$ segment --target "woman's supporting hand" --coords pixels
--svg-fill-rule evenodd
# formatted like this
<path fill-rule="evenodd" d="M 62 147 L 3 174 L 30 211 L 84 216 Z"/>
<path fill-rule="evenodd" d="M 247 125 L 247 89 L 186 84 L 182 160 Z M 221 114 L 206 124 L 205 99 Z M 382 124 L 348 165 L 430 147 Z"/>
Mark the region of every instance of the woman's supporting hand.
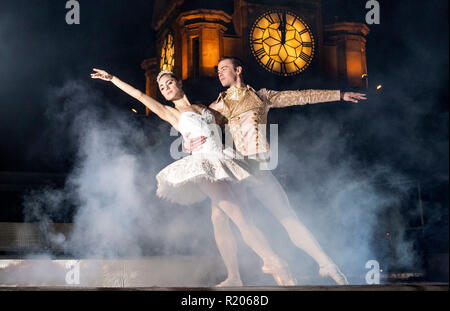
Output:
<path fill-rule="evenodd" d="M 114 76 L 110 74 L 103 70 L 98 69 L 94 68 L 93 67 L 93 71 L 95 71 L 95 73 L 91 73 L 91 78 L 96 79 L 101 79 L 107 81 L 111 81 L 113 77 Z"/>

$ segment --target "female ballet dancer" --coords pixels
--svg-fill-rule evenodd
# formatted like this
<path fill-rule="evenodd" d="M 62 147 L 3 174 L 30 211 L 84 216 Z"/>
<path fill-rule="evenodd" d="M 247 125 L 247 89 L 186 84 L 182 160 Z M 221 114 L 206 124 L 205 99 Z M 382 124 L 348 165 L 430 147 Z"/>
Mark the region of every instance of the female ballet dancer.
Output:
<path fill-rule="evenodd" d="M 197 202 L 209 197 L 213 206 L 218 208 L 234 222 L 239 230 L 245 243 L 263 260 L 264 266 L 263 272 L 272 274 L 277 284 L 283 286 L 296 284 L 289 272 L 286 262 L 273 252 L 262 232 L 245 219 L 241 207 L 245 208 L 233 189 L 233 184 L 252 176 L 244 162 L 226 155 L 222 150 L 222 141 L 217 129 L 213 113 L 207 107 L 191 104 L 183 90 L 181 83 L 171 71 L 161 71 L 157 77 L 157 82 L 160 90 L 165 99 L 173 102 L 175 107 L 164 105 L 142 92 L 103 70 L 94 68 L 90 78 L 109 81 L 125 92 L 141 102 L 162 119 L 169 123 L 184 136 L 198 137 L 203 136 L 208 138 L 202 149 L 167 166 L 156 176 L 158 184 L 157 195 L 177 203 L 187 205 Z"/>

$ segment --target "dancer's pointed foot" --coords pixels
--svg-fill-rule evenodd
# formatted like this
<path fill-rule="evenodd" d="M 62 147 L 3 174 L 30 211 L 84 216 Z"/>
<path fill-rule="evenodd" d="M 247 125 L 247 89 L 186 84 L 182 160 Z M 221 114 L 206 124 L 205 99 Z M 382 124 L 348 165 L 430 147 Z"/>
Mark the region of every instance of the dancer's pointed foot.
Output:
<path fill-rule="evenodd" d="M 349 283 L 346 277 L 339 269 L 335 264 L 328 264 L 330 265 L 322 266 L 320 267 L 319 274 L 324 277 L 328 276 L 332 278 L 338 285 L 349 285 Z"/>
<path fill-rule="evenodd" d="M 244 285 L 239 277 L 229 277 L 222 282 L 215 286 L 218 287 L 239 287 Z"/>
<path fill-rule="evenodd" d="M 293 286 L 297 285 L 297 283 L 290 273 L 287 263 L 281 260 L 278 260 L 274 261 L 265 263 L 263 267 L 262 266 L 262 271 L 267 274 L 271 274 L 274 278 L 278 285 L 283 286 Z"/>

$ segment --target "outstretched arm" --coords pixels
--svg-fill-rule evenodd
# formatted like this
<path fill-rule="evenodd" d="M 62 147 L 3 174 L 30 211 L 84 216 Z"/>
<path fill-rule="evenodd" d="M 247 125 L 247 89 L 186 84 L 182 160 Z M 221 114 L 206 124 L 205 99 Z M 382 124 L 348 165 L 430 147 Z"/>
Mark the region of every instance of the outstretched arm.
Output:
<path fill-rule="evenodd" d="M 342 100 L 347 101 L 358 102 L 358 99 L 366 99 L 364 94 L 360 93 L 348 92 L 343 93 L 338 90 L 314 90 L 288 91 L 277 91 L 262 89 L 257 93 L 268 102 L 270 108 L 279 108 L 297 105 L 302 105 L 336 101 Z"/>
<path fill-rule="evenodd" d="M 162 104 L 146 94 L 126 83 L 122 81 L 118 78 L 106 72 L 106 71 L 94 68 L 95 73 L 91 73 L 91 78 L 95 79 L 99 79 L 111 82 L 126 93 L 133 97 L 141 102 L 162 119 L 168 122 L 177 129 L 178 118 L 178 114 L 176 112 L 176 110 L 171 107 Z"/>

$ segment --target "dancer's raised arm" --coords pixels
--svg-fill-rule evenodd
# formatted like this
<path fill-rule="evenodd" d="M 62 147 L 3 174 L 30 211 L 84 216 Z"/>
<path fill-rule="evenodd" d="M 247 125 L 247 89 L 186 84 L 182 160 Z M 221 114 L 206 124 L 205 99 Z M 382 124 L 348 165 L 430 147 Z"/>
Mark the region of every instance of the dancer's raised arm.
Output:
<path fill-rule="evenodd" d="M 115 76 L 112 75 L 103 70 L 92 68 L 95 73 L 91 73 L 91 78 L 95 79 L 99 79 L 111 82 L 126 93 L 143 103 L 147 107 L 156 114 L 162 119 L 168 122 L 177 129 L 178 117 L 179 112 L 175 109 L 169 106 L 164 105 L 160 103 L 151 97 L 121 80 Z"/>

